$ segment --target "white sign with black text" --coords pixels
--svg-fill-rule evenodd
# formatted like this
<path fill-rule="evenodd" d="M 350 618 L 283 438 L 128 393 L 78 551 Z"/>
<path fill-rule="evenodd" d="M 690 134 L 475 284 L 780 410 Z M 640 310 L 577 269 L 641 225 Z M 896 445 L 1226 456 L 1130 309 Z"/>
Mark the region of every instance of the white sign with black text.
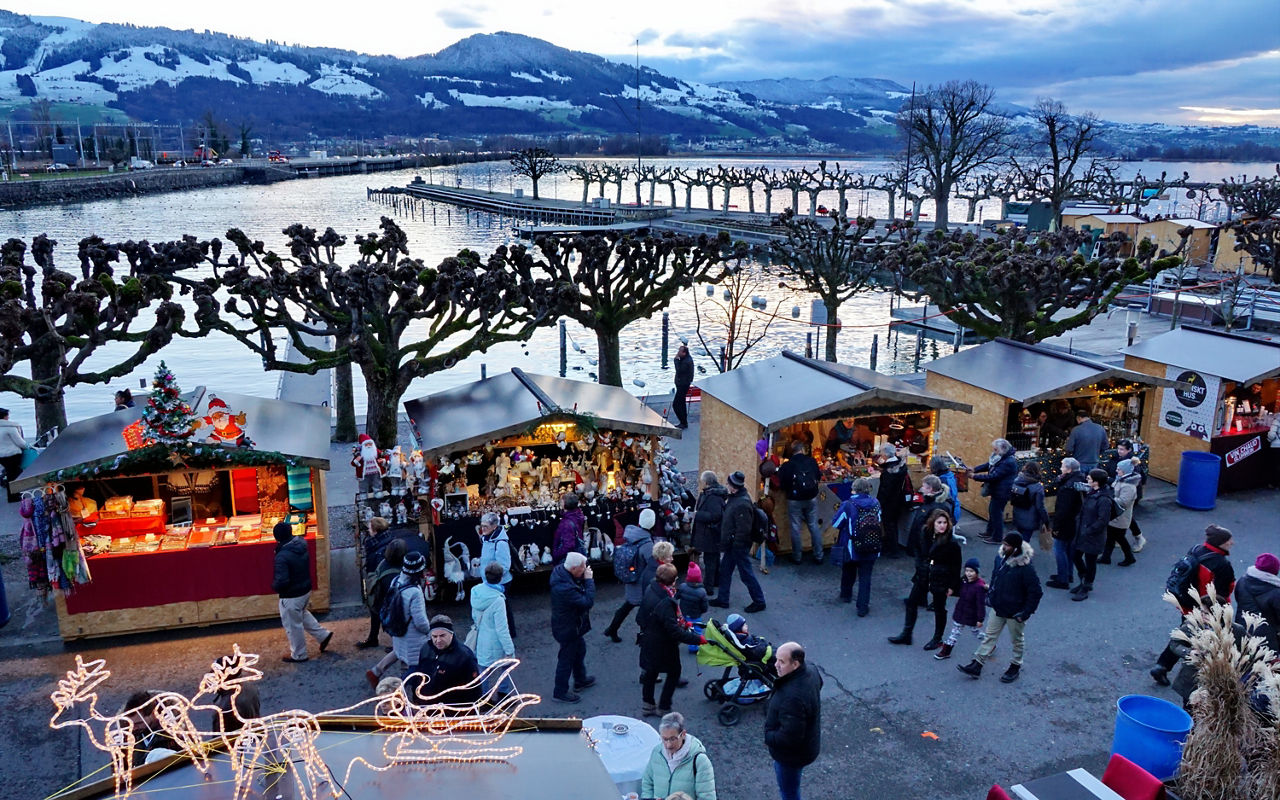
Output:
<path fill-rule="evenodd" d="M 1202 440 L 1209 440 L 1214 424 L 1220 378 L 1171 365 L 1166 367 L 1166 378 L 1186 385 L 1181 388 L 1168 388 L 1163 391 L 1159 420 L 1160 426 Z"/>

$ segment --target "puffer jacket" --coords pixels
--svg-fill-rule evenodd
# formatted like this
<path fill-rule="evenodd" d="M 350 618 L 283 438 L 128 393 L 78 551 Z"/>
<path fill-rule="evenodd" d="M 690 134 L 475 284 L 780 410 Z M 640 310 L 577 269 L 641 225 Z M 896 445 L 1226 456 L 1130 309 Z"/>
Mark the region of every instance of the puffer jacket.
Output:
<path fill-rule="evenodd" d="M 749 550 L 752 544 L 751 537 L 754 522 L 755 506 L 745 489 L 729 496 L 725 508 L 721 529 L 721 549 L 726 552 L 731 548 Z"/>
<path fill-rule="evenodd" d="M 569 642 L 583 635 L 591 629 L 590 613 L 595 597 L 595 580 L 584 577 L 580 579 L 574 577 L 563 564 L 554 566 L 550 580 L 551 612 L 551 629 L 553 637 L 559 643 Z"/>
<path fill-rule="evenodd" d="M 703 490 L 696 502 L 692 536 L 692 546 L 706 553 L 719 553 L 721 546 L 721 527 L 728 495 L 727 489 L 719 484 Z"/>
<path fill-rule="evenodd" d="M 554 563 L 562 563 L 569 552 L 579 552 L 587 556 L 587 551 L 582 545 L 586 525 L 585 515 L 580 508 L 575 508 L 564 511 L 558 524 L 554 535 L 552 555 Z"/>
<path fill-rule="evenodd" d="M 972 476 L 974 480 L 989 484 L 989 498 L 996 500 L 1007 500 L 1014 481 L 1018 473 L 1017 461 L 1015 455 L 1011 452 L 1002 456 L 994 463 L 985 463 L 976 468 Z"/>
<path fill-rule="evenodd" d="M 388 593 L 393 594 L 399 593 L 400 600 L 405 606 L 406 616 L 410 621 L 404 636 L 392 637 L 393 652 L 400 661 L 412 667 L 417 664 L 421 650 L 429 640 L 430 627 L 425 604 L 425 596 L 421 587 L 406 588 L 402 593 L 400 588 L 408 586 L 409 580 L 403 573 L 393 580 Z"/>
<path fill-rule="evenodd" d="M 1026 539 L 1027 532 L 1037 532 L 1041 527 L 1049 525 L 1049 516 L 1045 506 L 1045 491 L 1042 483 L 1024 474 L 1019 473 L 1013 483 L 1013 487 L 1027 487 L 1030 503 L 1028 507 L 1020 507 L 1012 503 L 1013 495 L 1011 490 L 1012 515 L 1015 526 Z"/>
<path fill-rule="evenodd" d="M 1090 490 L 1082 499 L 1074 546 L 1077 551 L 1087 554 L 1101 555 L 1105 547 L 1113 500 L 1112 489 L 1108 486 L 1095 490 Z"/>
<path fill-rule="evenodd" d="M 952 619 L 956 624 L 972 627 L 980 626 L 985 620 L 987 588 L 985 583 L 981 577 L 972 582 L 964 582 L 958 595 L 958 599 L 954 608 Z"/>
<path fill-rule="evenodd" d="M 1138 494 L 1138 488 L 1142 478 L 1136 472 L 1115 481 L 1112 485 L 1113 496 L 1118 504 L 1124 509 L 1123 513 L 1108 523 L 1112 527 L 1120 529 L 1128 529 L 1132 521 L 1134 509 Z"/>
<path fill-rule="evenodd" d="M 310 552 L 304 537 L 294 537 L 287 542 L 276 545 L 272 589 L 280 598 L 287 599 L 300 597 L 312 591 L 312 585 L 310 565 Z"/>
<path fill-rule="evenodd" d="M 515 653 L 514 643 L 510 635 L 506 610 L 506 596 L 503 590 L 486 582 L 475 586 L 471 591 L 471 609 L 473 624 L 478 626 L 475 653 L 479 666 L 485 667 L 504 657 L 513 657 Z"/>
<path fill-rule="evenodd" d="M 708 594 L 702 582 L 686 582 L 679 584 L 677 591 L 677 600 L 680 611 L 687 619 L 702 619 L 707 613 L 709 609 Z"/>
<path fill-rule="evenodd" d="M 954 472 L 948 469 L 936 474 L 943 483 L 947 490 L 950 501 L 953 520 L 958 523 L 961 516 L 961 504 L 960 500 L 957 480 Z"/>
<path fill-rule="evenodd" d="M 1280 653 L 1280 577 L 1260 570 L 1255 566 L 1249 566 L 1245 576 L 1235 587 L 1236 621 L 1243 624 L 1245 611 L 1262 616 L 1263 624 L 1254 630 L 1256 634 L 1264 637 L 1273 652 Z"/>
<path fill-rule="evenodd" d="M 673 771 L 670 766 L 664 749 L 661 744 L 654 747 L 642 778 L 640 798 L 666 798 L 677 792 L 683 792 L 694 800 L 716 800 L 714 769 L 703 745 L 696 737 L 686 733 L 686 751 Z"/>
<path fill-rule="evenodd" d="M 11 420 L 0 420 L 0 457 L 11 457 L 23 453 L 29 445 L 22 436 L 22 429 L 17 423 Z M 17 476 L 8 476 L 11 480 Z"/>
<path fill-rule="evenodd" d="M 653 547 L 653 540 L 651 534 L 646 530 L 635 525 L 627 525 L 624 529 L 624 543 L 629 544 L 639 544 L 639 556 L 643 564 L 638 581 L 625 585 L 624 593 L 626 602 L 637 607 L 643 599 L 645 590 L 652 581 L 656 573 L 657 562 L 652 553 Z"/>
<path fill-rule="evenodd" d="M 997 553 L 987 593 L 987 604 L 998 616 L 1007 618 L 1020 617 L 1025 621 L 1036 611 L 1043 594 L 1040 581 L 1032 563 L 1034 551 L 1030 544 L 1024 542 L 1019 553 L 1007 557 Z"/>

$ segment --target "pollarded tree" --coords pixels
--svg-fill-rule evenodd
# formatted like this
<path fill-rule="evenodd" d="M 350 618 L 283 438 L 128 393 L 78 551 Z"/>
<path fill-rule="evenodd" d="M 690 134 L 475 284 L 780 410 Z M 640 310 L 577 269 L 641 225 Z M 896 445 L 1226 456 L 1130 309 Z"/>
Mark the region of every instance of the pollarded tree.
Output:
<path fill-rule="evenodd" d="M 36 266 L 26 264 L 27 243 L 10 238 L 0 249 L 0 389 L 33 400 L 39 434 L 67 426 L 63 390 L 74 385 L 105 383 L 130 373 L 181 332 L 187 311 L 175 301 L 169 277 L 198 265 L 210 247 L 191 238 L 152 246 L 147 242 L 108 243 L 94 235 L 79 242 L 80 279 L 54 266 L 55 241 L 42 234 L 33 239 L 30 250 Z M 115 266 L 123 253 L 130 264 L 126 274 L 117 276 Z M 14 367 L 25 362 L 29 365 L 30 378 L 12 374 Z M 203 324 L 186 335 L 201 336 L 209 329 Z M 102 364 L 103 352 L 109 350 L 114 363 Z M 197 323 L 208 322 L 198 311 Z M 92 369 L 87 362 L 96 355 Z"/>
<path fill-rule="evenodd" d="M 532 196 L 534 200 L 539 199 L 539 181 L 544 177 L 563 171 L 559 158 L 549 151 L 540 147 L 530 147 L 519 151 L 513 154 L 510 159 L 511 169 L 514 174 L 529 178 L 532 183 Z"/>
<path fill-rule="evenodd" d="M 1092 151 L 1098 119 L 1090 112 L 1072 116 L 1062 102 L 1048 98 L 1038 100 L 1032 114 L 1038 126 L 1033 155 L 1012 157 L 1010 161 L 1011 172 L 1020 188 L 1031 197 L 1039 197 L 1048 201 L 1051 207 L 1050 230 L 1058 230 L 1062 212 L 1068 200 L 1088 196 L 1088 187 L 1094 183 L 1095 162 L 1085 158 Z"/>
<path fill-rule="evenodd" d="M 1190 228 L 1182 231 L 1182 243 L 1173 254 L 1158 252 L 1151 240 L 1138 241 L 1135 255 L 1122 256 L 1133 245 L 1122 233 L 1098 240 L 1096 257 L 1086 258 L 1082 253 L 1088 238 L 1073 228 L 1051 233 L 1016 230 L 985 238 L 970 233 L 934 231 L 910 236 L 887 249 L 881 265 L 893 273 L 903 294 L 917 299 L 926 295 L 956 323 L 987 337 L 1001 336 L 1024 342 L 1036 342 L 1089 323 L 1129 285 L 1149 278 L 1161 270 L 1178 266 Z M 1063 310 L 1071 313 L 1055 318 Z"/>
<path fill-rule="evenodd" d="M 920 170 L 928 180 L 921 180 L 931 188 L 936 207 L 934 226 L 936 230 L 946 230 L 948 223 L 948 202 L 956 183 L 967 175 L 1000 160 L 1007 151 L 1008 122 L 993 112 L 995 93 L 993 87 L 970 80 L 949 82 L 928 89 L 899 111 L 897 121 L 913 155 L 911 168 Z"/>
<path fill-rule="evenodd" d="M 1276 177 L 1247 179 L 1243 175 L 1238 179 L 1229 179 L 1220 184 L 1217 191 L 1231 209 L 1243 217 L 1231 224 L 1230 229 L 1236 239 L 1235 250 L 1246 252 L 1258 266 L 1268 272 L 1273 284 L 1280 284 L 1280 219 L 1275 219 L 1280 210 L 1280 165 L 1276 165 Z M 1220 240 L 1219 248 L 1226 244 Z"/>
<path fill-rule="evenodd" d="M 322 234 L 296 223 L 285 230 L 290 254 L 281 257 L 235 228 L 226 235 L 239 254 L 214 267 L 216 280 L 203 291 L 224 296 L 218 326 L 260 357 L 266 369 L 312 374 L 348 362 L 358 366 L 365 380 L 367 397 L 366 431 L 383 447 L 397 440 L 397 407 L 413 379 L 452 367 L 457 361 L 500 342 L 528 339 L 536 328 L 555 319 L 557 308 L 572 292 L 523 266 L 508 264 L 502 249 L 487 259 L 468 249 L 432 268 L 409 256 L 407 237 L 392 220 L 383 217 L 379 232 L 355 236 L 357 256 L 353 264 L 341 264 L 339 252 L 348 240 L 329 228 Z M 283 332 L 304 360 L 298 363 L 287 362 L 275 339 Z"/>
<path fill-rule="evenodd" d="M 858 218 L 853 220 L 835 211 L 820 219 L 800 217 L 788 210 L 778 218 L 786 233 L 786 239 L 771 243 L 771 256 L 777 272 L 787 288 L 809 292 L 818 296 L 824 304 L 828 326 L 826 338 L 825 359 L 833 362 L 837 360 L 837 313 L 840 306 L 858 294 L 875 288 L 874 278 L 879 270 L 879 244 L 864 244 L 862 240 L 876 227 L 873 218 Z"/>
<path fill-rule="evenodd" d="M 672 235 L 634 237 L 616 233 L 571 237 L 539 236 L 532 249 L 519 245 L 499 250 L 511 270 L 522 275 L 543 274 L 554 284 L 571 287 L 571 299 L 561 307 L 561 313 L 597 333 L 599 383 L 622 386 L 620 332 L 628 325 L 666 308 L 678 292 L 700 282 L 720 280 L 722 263 L 746 256 L 746 245 L 731 243 L 728 234 L 722 232 L 718 238 Z M 546 261 L 537 260 L 539 253 Z"/>

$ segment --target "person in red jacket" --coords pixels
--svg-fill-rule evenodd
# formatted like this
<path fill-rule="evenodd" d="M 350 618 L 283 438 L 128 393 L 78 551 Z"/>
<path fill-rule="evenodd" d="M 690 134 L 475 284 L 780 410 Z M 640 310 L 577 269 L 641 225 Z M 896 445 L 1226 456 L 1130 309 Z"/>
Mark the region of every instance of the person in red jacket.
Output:
<path fill-rule="evenodd" d="M 1235 573 L 1229 557 L 1230 551 L 1234 543 L 1231 531 L 1221 526 L 1210 524 L 1205 531 L 1205 543 L 1192 548 L 1190 553 L 1197 562 L 1196 575 L 1192 582 L 1195 594 L 1195 601 L 1203 603 L 1212 588 L 1222 603 L 1229 602 L 1235 587 Z M 1162 686 L 1170 686 L 1168 672 L 1177 664 L 1179 657 L 1171 641 L 1157 659 L 1157 665 L 1150 670 L 1150 675 L 1156 683 Z M 1195 606 L 1191 604 L 1192 597 L 1179 598 L 1184 615 L 1194 610 Z"/>

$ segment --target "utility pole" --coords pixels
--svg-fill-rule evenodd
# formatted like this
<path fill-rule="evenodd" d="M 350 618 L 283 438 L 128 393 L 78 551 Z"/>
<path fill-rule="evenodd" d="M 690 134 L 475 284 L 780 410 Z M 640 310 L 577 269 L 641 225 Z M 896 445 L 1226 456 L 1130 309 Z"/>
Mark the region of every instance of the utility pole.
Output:
<path fill-rule="evenodd" d="M 637 37 L 636 44 L 636 74 L 637 86 L 636 109 L 637 149 L 637 182 L 640 182 L 642 152 L 641 137 L 641 81 L 639 47 L 640 43 Z"/>
<path fill-rule="evenodd" d="M 77 148 L 79 155 L 79 167 L 83 169 L 86 165 L 83 151 L 84 147 L 84 141 L 81 132 L 80 120 L 77 117 L 76 121 L 77 135 Z"/>
<path fill-rule="evenodd" d="M 914 136 L 912 129 L 914 122 L 914 103 L 916 92 L 916 84 L 913 80 L 911 99 L 910 97 L 909 113 L 908 138 L 903 181 L 903 197 L 904 213 L 906 206 L 910 189 L 911 173 L 912 148 Z M 912 220 L 918 224 L 918 220 Z"/>

